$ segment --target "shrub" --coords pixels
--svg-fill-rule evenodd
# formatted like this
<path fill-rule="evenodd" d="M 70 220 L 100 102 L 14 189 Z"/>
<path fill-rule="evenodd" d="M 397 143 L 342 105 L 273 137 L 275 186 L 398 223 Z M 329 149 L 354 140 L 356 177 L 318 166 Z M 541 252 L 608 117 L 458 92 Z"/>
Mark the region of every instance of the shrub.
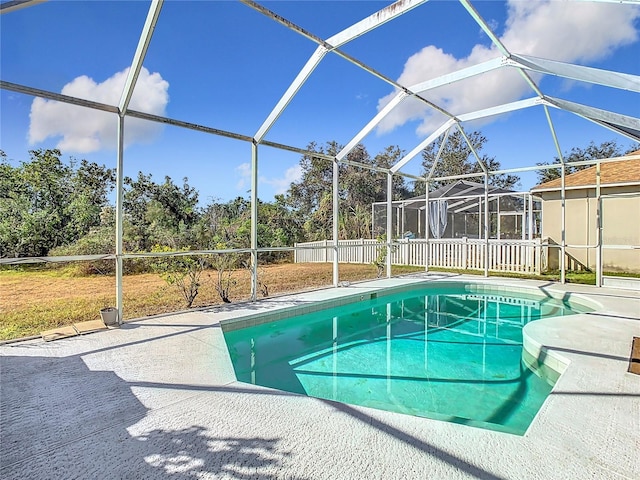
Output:
<path fill-rule="evenodd" d="M 233 278 L 234 268 L 238 263 L 239 259 L 237 254 L 227 253 L 223 254 L 215 254 L 211 256 L 211 267 L 216 270 L 216 276 L 214 282 L 215 289 L 224 303 L 231 303 L 230 296 L 230 292 L 233 287 L 237 285 L 237 280 Z M 216 244 L 216 249 L 222 250 L 227 248 L 226 244 L 222 243 Z"/>
<path fill-rule="evenodd" d="M 86 235 L 80 238 L 71 244 L 54 248 L 48 252 L 48 256 L 64 256 L 87 255 L 112 254 L 115 253 L 115 234 L 113 228 L 103 227 L 99 227 L 92 230 Z M 102 274 L 113 274 L 115 271 L 115 260 L 100 260 L 98 261 L 86 261 L 76 262 L 77 273 L 81 275 Z"/>
<path fill-rule="evenodd" d="M 185 302 L 187 308 L 191 307 L 199 291 L 200 283 L 200 278 L 206 266 L 205 258 L 200 257 L 178 255 L 171 255 L 155 258 L 151 262 L 151 267 L 153 271 L 157 273 L 170 285 L 176 286 L 179 290 Z M 157 253 L 165 253 L 174 251 L 171 247 L 157 245 L 153 247 L 152 252 Z M 187 247 L 180 251 L 188 251 Z"/>

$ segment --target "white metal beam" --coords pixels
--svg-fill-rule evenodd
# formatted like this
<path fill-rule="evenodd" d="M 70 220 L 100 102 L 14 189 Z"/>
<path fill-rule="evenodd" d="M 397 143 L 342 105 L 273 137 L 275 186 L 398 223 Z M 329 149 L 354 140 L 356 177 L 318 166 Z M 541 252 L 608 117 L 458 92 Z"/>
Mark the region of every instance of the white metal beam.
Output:
<path fill-rule="evenodd" d="M 258 130 L 254 136 L 254 140 L 260 143 L 269 130 L 273 125 L 314 70 L 327 53 L 327 49 L 323 46 L 319 46 L 311 56 L 270 113 Z"/>
<path fill-rule="evenodd" d="M 292 30 L 317 43 L 324 50 L 322 56 L 330 51 L 340 56 L 346 60 L 401 91 L 413 96 L 431 108 L 451 118 L 451 114 L 439 106 L 418 95 L 384 75 L 351 56 L 341 51 L 337 47 L 412 9 L 429 0 L 401 0 L 383 9 L 337 34 L 326 41 L 303 29 L 252 0 L 241 0 L 241 2 L 268 17 L 282 24 Z M 269 129 L 270 129 L 322 58 L 321 58 L 300 81 L 301 73 L 297 77 L 253 138 L 261 143 Z M 345 151 L 343 157 L 349 152 Z"/>
<path fill-rule="evenodd" d="M 380 123 L 380 121 L 409 95 L 405 92 L 400 90 L 393 99 L 384 106 L 371 120 L 364 128 L 360 130 L 346 146 L 337 154 L 336 159 L 340 161 L 367 135 Z"/>
<path fill-rule="evenodd" d="M 255 141 L 261 142 L 270 129 L 329 50 L 333 50 L 361 35 L 429 0 L 401 0 L 377 12 L 331 37 L 325 42 L 321 43 L 294 80 L 254 136 Z M 269 11 L 250 1 L 243 1 L 249 6 L 257 9 L 262 13 L 284 23 L 290 28 L 303 32 L 308 38 L 318 41 L 315 37 Z"/>
<path fill-rule="evenodd" d="M 433 177 L 437 164 L 439 161 L 443 152 L 450 133 L 451 129 L 447 129 L 441 142 L 436 157 L 430 170 L 426 178 L 426 189 L 428 189 L 429 184 L 429 180 Z"/>
<path fill-rule="evenodd" d="M 427 146 L 437 139 L 440 135 L 446 131 L 453 125 L 457 122 L 453 119 L 450 119 L 442 125 L 434 132 L 400 160 L 394 165 L 390 169 L 392 173 L 396 172 L 417 155 Z"/>
<path fill-rule="evenodd" d="M 638 118 L 600 109 L 553 97 L 544 97 L 550 106 L 563 109 L 585 117 L 606 122 L 611 124 L 618 125 L 633 129 L 640 130 L 640 119 Z"/>
<path fill-rule="evenodd" d="M 123 222 L 124 218 L 124 175 L 123 164 L 125 115 L 117 115 L 117 153 L 116 176 L 116 190 L 115 231 L 115 273 L 116 307 L 118 311 L 118 324 L 122 323 L 124 309 L 123 290 L 123 278 L 124 274 L 123 261 L 123 230 L 124 226 Z"/>
<path fill-rule="evenodd" d="M 484 172 L 475 172 L 473 173 L 463 174 L 438 177 L 432 178 L 433 182 L 437 181 L 444 182 L 442 181 L 453 180 L 457 180 L 475 178 L 484 176 Z"/>
<path fill-rule="evenodd" d="M 393 177 L 393 173 L 389 172 L 387 175 L 387 193 L 386 197 L 387 204 L 386 239 L 386 274 L 387 278 L 391 278 L 392 268 L 392 245 L 393 239 L 392 230 L 393 226 L 392 218 L 393 214 L 392 205 Z"/>
<path fill-rule="evenodd" d="M 509 103 L 460 115 L 458 115 L 458 120 L 462 122 L 467 121 L 475 120 L 492 116 L 506 113 L 542 104 L 544 102 L 538 97 L 531 97 L 531 98 Z"/>
<path fill-rule="evenodd" d="M 545 97 L 545 103 L 556 108 L 568 111 L 598 124 L 627 137 L 635 141 L 640 141 L 640 119 L 638 118 L 625 115 L 580 104 L 552 97 Z"/>
<path fill-rule="evenodd" d="M 334 48 L 338 48 L 343 45 L 389 21 L 428 1 L 429 0 L 399 0 L 356 23 L 327 39 L 327 43 L 331 44 Z"/>
<path fill-rule="evenodd" d="M 332 163 L 332 218 L 333 255 L 332 282 L 334 287 L 338 287 L 339 281 L 339 212 L 339 201 L 340 197 L 339 192 L 339 165 L 338 161 L 334 159 Z"/>
<path fill-rule="evenodd" d="M 492 42 L 505 57 L 510 57 L 510 53 L 501 41 L 495 34 L 493 31 L 475 9 L 468 0 L 459 0 L 462 5 L 467 11 L 484 32 L 491 40 Z"/>
<path fill-rule="evenodd" d="M 564 162 L 563 156 L 553 122 L 551 118 L 549 110 L 547 105 L 545 103 L 544 109 L 547 120 L 555 147 L 558 154 L 558 158 L 559 158 L 561 162 Z"/>
<path fill-rule="evenodd" d="M 483 168 L 485 173 L 484 180 L 484 223 L 483 227 L 484 231 L 484 278 L 489 276 L 489 228 L 490 222 L 489 213 L 489 200 L 488 196 L 489 184 L 489 175 L 485 165 L 482 163 L 474 150 L 474 153 L 478 159 L 478 161 Z"/>
<path fill-rule="evenodd" d="M 124 115 L 127 110 L 141 69 L 160 13 L 164 0 L 152 0 L 142 32 L 140 36 L 137 48 L 130 68 L 127 76 L 119 104 L 120 115 Z"/>
<path fill-rule="evenodd" d="M 201 132 L 248 142 L 252 142 L 252 137 L 227 131 L 201 125 L 158 115 L 128 109 L 126 115 L 126 116 L 179 127 Z M 278 148 L 288 149 L 286 148 L 295 148 L 282 145 Z"/>
<path fill-rule="evenodd" d="M 251 219 L 250 231 L 251 259 L 251 301 L 257 301 L 258 281 L 258 267 L 259 261 L 257 249 L 258 247 L 258 225 L 259 221 L 258 214 L 258 174 L 259 170 L 258 165 L 258 144 L 253 141 L 251 150 L 252 154 L 251 165 L 251 209 L 250 213 Z"/>
<path fill-rule="evenodd" d="M 397 92 L 395 97 L 382 109 L 378 113 L 336 156 L 340 160 L 346 156 L 359 142 L 375 128 L 382 120 L 388 114 L 409 95 L 413 95 L 421 99 L 418 95 L 426 91 L 430 90 L 481 74 L 505 66 L 507 61 L 507 57 L 498 57 L 488 61 L 466 68 L 440 76 L 436 78 L 410 86 L 405 91 L 401 90 Z M 454 116 L 445 111 L 439 110 L 450 118 Z"/>
<path fill-rule="evenodd" d="M 143 29 L 141 33 L 135 54 L 125 82 L 118 107 L 117 165 L 116 172 L 116 226 L 115 230 L 116 242 L 115 248 L 116 252 L 116 307 L 118 311 L 118 323 L 122 324 L 124 303 L 123 298 L 123 277 L 124 273 L 123 262 L 123 229 L 124 207 L 123 195 L 124 189 L 123 182 L 124 154 L 125 118 L 127 111 L 152 35 L 163 4 L 163 0 L 152 0 Z"/>
<path fill-rule="evenodd" d="M 61 256 L 26 257 L 4 257 L 0 258 L 0 265 L 13 265 L 39 263 L 52 263 L 86 261 L 113 260 L 115 259 L 115 254 L 95 254 L 93 255 L 83 255 Z"/>
<path fill-rule="evenodd" d="M 13 0 L 0 4 L 0 14 L 4 14 L 8 13 L 24 8 L 28 7 L 33 6 L 40 3 L 43 3 L 47 0 Z"/>
<path fill-rule="evenodd" d="M 595 191 L 596 201 L 596 241 L 597 245 L 596 254 L 596 287 L 602 287 L 603 268 L 602 255 L 603 232 L 602 229 L 603 225 L 602 212 L 601 177 L 601 164 L 599 161 L 596 165 L 596 187 Z"/>
<path fill-rule="evenodd" d="M 486 166 L 482 161 L 476 150 L 472 144 L 466 133 L 459 123 L 456 126 L 462 135 L 470 149 L 470 150 L 476 159 L 477 163 L 478 163 L 485 174 L 485 183 L 487 183 L 486 177 L 488 173 L 488 170 Z"/>
<path fill-rule="evenodd" d="M 267 141 L 262 141 L 261 145 L 292 152 L 313 157 L 329 160 L 334 160 L 335 156 L 300 148 L 291 146 L 275 142 Z M 249 137 L 249 141 L 253 141 L 251 137 Z"/>
<path fill-rule="evenodd" d="M 472 66 L 448 73 L 432 79 L 410 86 L 409 90 L 416 93 L 420 93 L 476 76 L 508 65 L 507 57 L 501 56 Z"/>
<path fill-rule="evenodd" d="M 113 113 L 118 113 L 118 107 L 89 100 L 61 94 L 10 82 L 0 80 L 0 88 L 36 97 L 44 98 L 61 102 Z"/>
<path fill-rule="evenodd" d="M 640 92 L 640 76 L 618 72 L 594 68 L 524 55 L 513 54 L 511 59 L 506 64 L 510 66 L 516 66 L 537 72 L 610 87 L 625 90 L 636 92 Z"/>
<path fill-rule="evenodd" d="M 0 89 L 8 90 L 27 95 L 49 99 L 69 104 L 118 114 L 119 110 L 117 106 L 105 104 L 85 99 L 70 96 L 0 80 Z M 234 139 L 247 142 L 253 142 L 253 137 L 236 133 L 172 118 L 128 109 L 126 115 L 127 116 L 184 128 L 205 133 Z M 333 160 L 333 156 L 311 151 L 305 149 L 268 141 L 263 141 L 262 145 L 293 152 Z"/>
<path fill-rule="evenodd" d="M 545 114 L 548 122 L 561 165 L 561 217 L 560 221 L 561 227 L 561 235 L 560 260 L 559 264 L 560 272 L 560 280 L 563 285 L 566 281 L 566 198 L 566 186 L 565 182 L 566 172 L 566 167 L 565 162 L 551 117 L 548 107 L 545 103 L 544 108 Z"/>
<path fill-rule="evenodd" d="M 504 56 L 511 57 L 512 55 L 486 22 L 480 15 L 478 11 L 472 6 L 469 0 L 459 0 L 462 5 L 481 28 L 489 37 L 493 43 Z M 543 94 L 537 85 L 526 72 L 521 68 L 517 68 L 520 74 L 538 96 L 543 97 Z"/>

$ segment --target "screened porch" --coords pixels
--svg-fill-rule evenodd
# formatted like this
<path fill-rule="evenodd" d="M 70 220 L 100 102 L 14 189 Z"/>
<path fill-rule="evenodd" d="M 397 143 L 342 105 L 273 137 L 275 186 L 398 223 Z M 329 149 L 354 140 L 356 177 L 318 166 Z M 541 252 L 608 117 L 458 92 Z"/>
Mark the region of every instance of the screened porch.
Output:
<path fill-rule="evenodd" d="M 458 238 L 479 239 L 484 238 L 483 230 L 484 216 L 488 213 L 489 238 L 501 240 L 517 239 L 530 240 L 540 237 L 541 225 L 541 201 L 527 192 L 518 192 L 490 186 L 485 193 L 485 185 L 465 180 L 461 180 L 432 191 L 425 195 L 392 202 L 392 234 L 394 238 L 423 239 L 451 239 Z M 387 202 L 377 202 L 372 205 L 372 237 L 375 238 L 385 233 L 387 226 Z M 429 206 L 429 211 L 427 216 L 427 202 Z M 428 233 L 426 227 L 429 223 Z"/>

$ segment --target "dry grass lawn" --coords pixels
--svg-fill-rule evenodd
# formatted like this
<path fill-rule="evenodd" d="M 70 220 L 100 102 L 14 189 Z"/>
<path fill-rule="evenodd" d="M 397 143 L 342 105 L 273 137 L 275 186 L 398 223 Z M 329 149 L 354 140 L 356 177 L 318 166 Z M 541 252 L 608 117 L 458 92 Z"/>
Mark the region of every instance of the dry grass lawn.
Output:
<path fill-rule="evenodd" d="M 36 271 L 32 270 L 18 271 L 8 270 L 0 271 L 0 340 L 7 340 L 40 334 L 42 331 L 83 321 L 100 319 L 99 310 L 105 306 L 115 306 L 115 278 L 111 276 L 76 276 L 59 269 L 44 268 Z M 167 285 L 157 274 L 125 275 L 123 282 L 125 320 L 182 310 L 186 306 L 177 288 Z M 259 279 L 267 286 L 269 296 L 285 293 L 302 291 L 332 285 L 332 264 L 283 264 L 259 267 Z M 194 308 L 222 303 L 214 287 L 216 271 L 208 271 L 203 274 L 202 285 L 193 305 Z M 342 264 L 340 268 L 340 281 L 355 281 L 376 278 L 376 269 L 371 265 Z M 237 283 L 229 293 L 233 302 L 248 300 L 250 293 L 250 276 L 246 270 L 234 272 L 233 277 Z M 416 268 L 394 268 L 394 274 L 420 270 Z"/>

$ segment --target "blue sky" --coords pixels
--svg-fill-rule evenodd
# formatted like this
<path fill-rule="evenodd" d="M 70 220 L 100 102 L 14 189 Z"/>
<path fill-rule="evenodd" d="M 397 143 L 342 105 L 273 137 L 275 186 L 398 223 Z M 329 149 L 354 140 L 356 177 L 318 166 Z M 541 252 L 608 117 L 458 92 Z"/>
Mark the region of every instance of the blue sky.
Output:
<path fill-rule="evenodd" d="M 244 5 L 230 1 L 165 2 L 144 65 L 144 69 L 131 108 L 251 136 L 255 133 L 317 45 Z M 50 1 L 0 16 L 1 54 L 0 73 L 2 80 L 116 104 L 126 69 L 131 63 L 148 8 L 147 1 Z M 640 75 L 640 7 L 584 2 L 527 2 L 475 1 L 474 6 L 508 47 L 515 52 Z M 488 38 L 457 1 L 431 1 L 345 45 L 343 50 L 396 81 L 409 85 L 497 56 Z M 200 191 L 202 201 L 248 196 L 250 144 L 173 127 L 128 120 L 124 174 L 134 176 L 140 169 L 160 180 L 167 174 L 179 183 L 184 176 Z M 267 135 L 265 139 L 304 148 L 310 141 L 347 143 L 393 94 L 393 87 L 331 53 L 327 55 Z M 27 160 L 29 149 L 60 147 L 64 158 L 84 158 L 115 167 L 115 117 L 3 90 L 0 94 L 0 147 L 12 162 Z M 483 152 L 495 157 L 506 169 L 552 160 L 556 152 L 542 108 L 536 107 L 464 127 L 468 130 L 480 129 L 488 140 Z M 318 36 L 325 39 L 391 3 L 379 1 L 265 1 L 263 5 Z M 490 76 L 482 76 L 451 88 L 431 92 L 428 96 L 456 114 L 533 96 L 518 78 L 508 83 Z M 419 106 L 406 101 L 363 141 L 372 157 L 391 144 L 409 151 L 438 126 L 440 120 Z M 546 94 L 636 117 L 640 116 L 639 95 L 547 76 L 535 77 Z M 262 146 L 260 150 L 259 197 L 268 201 L 299 177 L 299 155 Z M 566 112 L 551 110 L 563 151 L 614 139 L 626 148 L 631 141 Z M 523 190 L 535 185 L 536 175 L 521 174 Z M 415 175 L 420 171 L 420 158 L 415 158 L 404 170 Z"/>

